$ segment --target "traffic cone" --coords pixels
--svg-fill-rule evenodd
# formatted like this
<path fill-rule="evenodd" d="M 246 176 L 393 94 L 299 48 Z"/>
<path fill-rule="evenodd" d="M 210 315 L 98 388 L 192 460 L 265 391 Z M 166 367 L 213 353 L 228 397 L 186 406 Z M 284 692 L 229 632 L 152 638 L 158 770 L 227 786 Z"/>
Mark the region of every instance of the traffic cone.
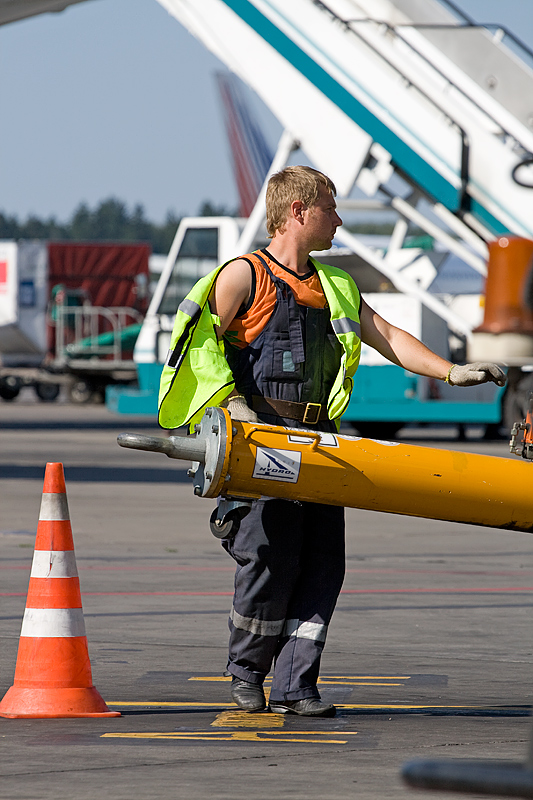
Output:
<path fill-rule="evenodd" d="M 121 716 L 119 712 L 110 711 L 93 684 L 81 599 L 62 463 L 47 463 L 26 607 L 20 637 L 14 683 L 0 703 L 0 716 L 11 718 L 44 718 Z"/>

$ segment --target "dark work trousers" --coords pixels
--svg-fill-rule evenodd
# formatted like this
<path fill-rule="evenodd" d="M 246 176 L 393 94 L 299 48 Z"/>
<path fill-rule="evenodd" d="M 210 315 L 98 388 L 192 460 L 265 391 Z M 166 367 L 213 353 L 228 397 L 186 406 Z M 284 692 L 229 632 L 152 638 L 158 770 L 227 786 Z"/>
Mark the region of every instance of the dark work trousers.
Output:
<path fill-rule="evenodd" d="M 234 602 L 229 623 L 230 635 L 228 671 L 235 677 L 260 685 L 275 663 L 270 697 L 272 701 L 296 700 L 319 696 L 317 685 L 320 662 L 329 623 L 343 582 L 345 566 L 344 523 L 344 508 L 327 505 L 272 499 L 255 500 L 250 513 L 245 517 L 235 538 L 222 544 L 237 562 Z"/>

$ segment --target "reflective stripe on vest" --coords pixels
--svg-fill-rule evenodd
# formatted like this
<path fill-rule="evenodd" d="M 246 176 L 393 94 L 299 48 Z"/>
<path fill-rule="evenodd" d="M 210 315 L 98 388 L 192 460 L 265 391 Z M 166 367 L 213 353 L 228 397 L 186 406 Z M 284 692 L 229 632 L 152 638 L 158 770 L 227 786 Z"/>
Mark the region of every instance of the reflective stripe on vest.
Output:
<path fill-rule="evenodd" d="M 340 334 L 353 332 L 361 339 L 361 332 L 360 323 L 356 321 L 346 318 L 342 319 L 332 320 L 331 324 L 335 333 L 338 335 Z"/>
<path fill-rule="evenodd" d="M 169 356 L 167 361 L 168 367 L 177 368 L 180 356 L 185 353 L 184 346 L 188 338 L 191 326 L 199 320 L 202 310 L 200 305 L 186 298 L 178 307 L 178 311 L 184 314 L 191 319 L 187 322 L 181 336 L 173 347 L 169 351 Z"/>
<path fill-rule="evenodd" d="M 192 318 L 199 312 L 201 311 L 201 306 L 197 303 L 187 298 L 186 298 L 179 304 L 178 310 L 186 314 Z"/>

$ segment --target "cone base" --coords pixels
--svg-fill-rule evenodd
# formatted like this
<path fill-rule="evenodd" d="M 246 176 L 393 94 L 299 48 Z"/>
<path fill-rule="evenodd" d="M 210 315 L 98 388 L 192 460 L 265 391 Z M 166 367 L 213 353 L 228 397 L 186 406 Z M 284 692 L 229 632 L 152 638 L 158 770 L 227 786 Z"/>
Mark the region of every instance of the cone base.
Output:
<path fill-rule="evenodd" d="M 103 699 L 95 687 L 81 688 L 22 688 L 14 685 L 7 692 L 0 704 L 0 717 L 11 718 L 73 718 L 96 717 L 116 717 L 121 716 L 120 712 L 109 710 Z"/>

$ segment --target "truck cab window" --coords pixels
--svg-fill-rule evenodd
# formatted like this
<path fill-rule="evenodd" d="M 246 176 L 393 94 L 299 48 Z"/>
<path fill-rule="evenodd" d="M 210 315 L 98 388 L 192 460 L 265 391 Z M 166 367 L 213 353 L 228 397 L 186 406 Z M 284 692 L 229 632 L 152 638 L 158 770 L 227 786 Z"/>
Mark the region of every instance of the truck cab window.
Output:
<path fill-rule="evenodd" d="M 186 232 L 179 250 L 177 257 L 158 310 L 159 315 L 175 315 L 178 306 L 196 282 L 217 266 L 218 260 L 218 228 L 190 228 Z"/>

